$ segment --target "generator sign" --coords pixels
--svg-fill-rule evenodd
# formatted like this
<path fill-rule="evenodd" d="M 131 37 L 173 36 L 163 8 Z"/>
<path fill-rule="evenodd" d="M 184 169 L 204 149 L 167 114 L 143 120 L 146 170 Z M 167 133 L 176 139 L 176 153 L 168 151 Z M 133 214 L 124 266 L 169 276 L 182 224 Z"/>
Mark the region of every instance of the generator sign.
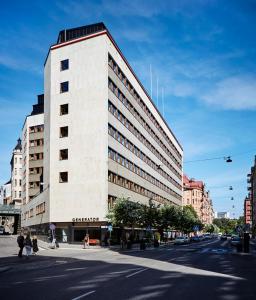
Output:
<path fill-rule="evenodd" d="M 72 222 L 98 222 L 99 220 L 99 218 L 97 217 L 89 217 L 87 218 L 72 218 Z"/>

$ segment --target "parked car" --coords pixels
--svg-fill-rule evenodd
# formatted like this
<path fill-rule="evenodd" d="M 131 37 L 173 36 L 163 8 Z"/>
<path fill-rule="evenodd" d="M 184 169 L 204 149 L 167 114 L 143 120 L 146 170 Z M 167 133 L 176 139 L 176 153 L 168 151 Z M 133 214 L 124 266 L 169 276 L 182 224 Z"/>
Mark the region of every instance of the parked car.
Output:
<path fill-rule="evenodd" d="M 212 235 L 208 233 L 206 233 L 205 235 L 204 233 L 204 238 L 207 239 L 211 239 L 212 237 Z"/>
<path fill-rule="evenodd" d="M 198 236 L 193 236 L 192 238 L 191 236 L 191 241 L 194 242 L 200 242 L 200 237 Z"/>
<path fill-rule="evenodd" d="M 0 235 L 4 235 L 5 233 L 5 231 L 4 226 L 0 226 Z"/>
<path fill-rule="evenodd" d="M 220 239 L 223 240 L 227 240 L 227 236 L 224 234 L 222 235 L 221 235 Z"/>
<path fill-rule="evenodd" d="M 231 245 L 233 246 L 237 246 L 242 244 L 241 238 L 238 236 L 232 236 L 231 239 Z"/>
<path fill-rule="evenodd" d="M 190 242 L 188 241 L 190 241 L 188 237 L 184 236 L 178 236 L 180 237 L 176 237 L 175 241 L 174 239 L 174 243 L 175 245 L 182 244 L 186 244 Z"/>

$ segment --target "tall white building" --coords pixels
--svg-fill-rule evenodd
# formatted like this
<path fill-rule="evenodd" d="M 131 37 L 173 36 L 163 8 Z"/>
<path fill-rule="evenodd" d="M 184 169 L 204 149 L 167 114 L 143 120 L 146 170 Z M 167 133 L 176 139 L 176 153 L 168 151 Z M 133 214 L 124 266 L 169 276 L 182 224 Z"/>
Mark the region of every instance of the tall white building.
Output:
<path fill-rule="evenodd" d="M 161 115 L 103 23 L 61 31 L 56 45 L 51 46 L 46 59 L 44 73 L 44 166 L 43 181 L 44 191 L 25 205 L 23 209 L 25 214 L 42 208 L 42 212 L 24 220 L 23 225 L 48 230 L 50 222 L 55 224 L 57 234 L 65 240 L 80 242 L 86 232 L 93 238 L 101 238 L 101 226 L 106 224 L 106 214 L 117 197 L 128 197 L 132 200 L 147 204 L 151 198 L 157 203 L 181 205 L 182 197 L 182 166 L 183 150 L 166 122 Z"/>
<path fill-rule="evenodd" d="M 21 139 L 18 139 L 17 144 L 14 149 L 12 154 L 11 163 L 10 161 L 11 167 L 11 202 L 6 204 L 21 205 L 22 203 L 22 150 Z"/>

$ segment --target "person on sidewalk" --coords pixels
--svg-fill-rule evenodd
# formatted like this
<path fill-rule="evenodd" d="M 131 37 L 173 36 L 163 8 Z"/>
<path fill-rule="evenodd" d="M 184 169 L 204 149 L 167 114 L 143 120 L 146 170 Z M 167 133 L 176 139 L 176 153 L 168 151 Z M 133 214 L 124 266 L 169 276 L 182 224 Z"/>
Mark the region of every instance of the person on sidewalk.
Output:
<path fill-rule="evenodd" d="M 20 233 L 20 234 L 17 238 L 17 242 L 20 249 L 18 255 L 18 257 L 22 258 L 22 256 L 24 245 L 24 237 L 22 233 Z"/>
<path fill-rule="evenodd" d="M 33 254 L 36 255 L 39 250 L 37 240 L 37 236 L 34 235 L 32 240 Z"/>
<path fill-rule="evenodd" d="M 84 249 L 89 247 L 89 234 L 86 234 L 83 241 L 84 243 L 84 248 L 83 246 Z"/>
<path fill-rule="evenodd" d="M 24 244 L 26 251 L 26 256 L 28 259 L 29 255 L 31 255 L 32 245 L 32 243 L 29 232 L 26 236 L 25 241 L 24 239 Z"/>

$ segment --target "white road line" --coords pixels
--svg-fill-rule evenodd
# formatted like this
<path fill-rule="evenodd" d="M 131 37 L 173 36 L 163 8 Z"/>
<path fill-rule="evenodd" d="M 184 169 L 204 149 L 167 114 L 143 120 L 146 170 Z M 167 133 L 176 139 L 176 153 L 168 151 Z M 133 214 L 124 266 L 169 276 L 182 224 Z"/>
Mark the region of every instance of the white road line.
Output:
<path fill-rule="evenodd" d="M 128 278 L 140 273 L 146 270 L 147 270 L 147 268 L 143 268 L 145 269 L 142 269 L 138 271 L 126 276 L 126 278 Z"/>
<path fill-rule="evenodd" d="M 79 296 L 75 298 L 70 299 L 72 300 L 78 300 L 83 298 L 95 292 L 95 290 L 93 291 L 91 291 Z"/>

